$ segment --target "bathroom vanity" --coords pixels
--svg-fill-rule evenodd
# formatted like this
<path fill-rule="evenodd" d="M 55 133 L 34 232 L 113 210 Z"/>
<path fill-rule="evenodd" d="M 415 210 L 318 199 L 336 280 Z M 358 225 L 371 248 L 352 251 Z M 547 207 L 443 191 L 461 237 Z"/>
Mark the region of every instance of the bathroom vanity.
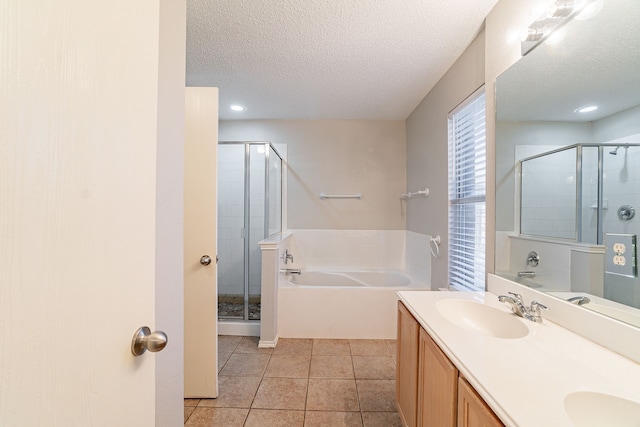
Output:
<path fill-rule="evenodd" d="M 490 427 L 504 426 L 497 417 L 475 390 L 459 372 L 459 371 L 401 301 L 398 303 L 397 382 L 397 399 L 398 411 L 404 425 L 411 426 L 463 426 L 467 427 L 482 426 Z"/>
<path fill-rule="evenodd" d="M 400 299 L 398 306 L 397 404 L 404 426 L 571 426 L 634 425 L 640 418 L 640 365 L 600 346 L 546 319 L 538 324 L 513 315 L 508 305 L 498 303 L 498 296 L 489 292 L 474 293 L 405 291 L 398 293 Z"/>

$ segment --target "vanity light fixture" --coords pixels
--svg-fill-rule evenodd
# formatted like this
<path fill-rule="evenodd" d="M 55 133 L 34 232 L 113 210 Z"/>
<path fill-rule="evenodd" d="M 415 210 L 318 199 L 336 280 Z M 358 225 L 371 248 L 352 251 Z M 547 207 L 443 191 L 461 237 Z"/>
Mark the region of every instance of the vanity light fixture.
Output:
<path fill-rule="evenodd" d="M 244 106 L 238 104 L 234 104 L 230 106 L 230 108 L 231 110 L 237 112 L 242 112 L 247 110 L 248 109 Z"/>
<path fill-rule="evenodd" d="M 580 5 L 575 1 L 555 1 L 549 8 L 547 12 L 547 18 L 562 18 L 570 16 Z"/>
<path fill-rule="evenodd" d="M 594 111 L 598 109 L 598 106 L 592 105 L 591 106 L 587 106 L 579 108 L 575 110 L 574 111 L 578 113 L 586 113 Z"/>
<path fill-rule="evenodd" d="M 601 0 L 556 0 L 539 18 L 529 25 L 521 42 L 521 55 L 525 55 L 543 41 L 547 39 L 553 32 L 561 27 L 575 17 L 577 17 L 582 11 Z"/>
<path fill-rule="evenodd" d="M 542 40 L 545 35 L 545 33 L 544 28 L 539 28 L 529 27 L 523 37 L 522 42 L 538 42 Z"/>

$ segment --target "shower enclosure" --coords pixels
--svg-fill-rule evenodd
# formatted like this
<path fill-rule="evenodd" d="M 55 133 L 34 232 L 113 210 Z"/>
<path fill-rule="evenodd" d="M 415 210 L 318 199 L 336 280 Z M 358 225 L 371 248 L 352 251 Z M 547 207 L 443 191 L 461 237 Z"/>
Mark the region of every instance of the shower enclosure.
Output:
<path fill-rule="evenodd" d="M 607 233 L 639 233 L 638 221 L 630 221 L 640 201 L 640 144 L 577 144 L 549 151 L 519 161 L 520 193 L 520 234 L 569 239 L 584 243 L 603 244 Z"/>
<path fill-rule="evenodd" d="M 636 210 L 640 204 L 640 144 L 631 143 L 619 144 L 578 144 L 547 152 L 519 161 L 520 175 L 520 234 L 565 239 L 573 241 L 604 246 L 603 269 L 603 296 L 607 299 L 640 308 L 640 280 L 638 276 L 637 247 L 637 236 L 640 232 L 640 216 L 636 215 Z"/>
<path fill-rule="evenodd" d="M 270 142 L 219 142 L 218 150 L 218 319 L 225 320 L 260 321 L 261 277 L 261 254 L 258 243 L 265 238 L 281 231 L 282 215 L 282 158 Z"/>

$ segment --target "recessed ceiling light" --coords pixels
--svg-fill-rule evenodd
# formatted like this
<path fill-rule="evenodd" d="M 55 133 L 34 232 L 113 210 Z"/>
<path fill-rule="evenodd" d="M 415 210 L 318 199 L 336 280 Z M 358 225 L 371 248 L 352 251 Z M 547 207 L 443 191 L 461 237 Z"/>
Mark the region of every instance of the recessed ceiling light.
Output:
<path fill-rule="evenodd" d="M 233 111 L 239 112 L 246 111 L 247 108 L 244 106 L 236 104 L 230 106 L 230 109 Z"/>
<path fill-rule="evenodd" d="M 576 109 L 575 112 L 580 113 L 586 113 L 594 111 L 598 109 L 598 107 L 594 105 L 592 106 L 587 106 Z"/>

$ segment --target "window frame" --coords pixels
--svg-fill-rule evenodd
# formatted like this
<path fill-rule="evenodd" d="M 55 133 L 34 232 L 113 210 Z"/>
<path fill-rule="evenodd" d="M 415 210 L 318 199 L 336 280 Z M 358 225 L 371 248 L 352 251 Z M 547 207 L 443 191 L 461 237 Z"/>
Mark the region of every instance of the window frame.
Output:
<path fill-rule="evenodd" d="M 448 282 L 450 290 L 475 291 L 483 291 L 486 286 L 486 196 L 487 190 L 486 97 L 484 84 L 448 114 L 448 232 L 449 242 L 448 265 Z"/>

